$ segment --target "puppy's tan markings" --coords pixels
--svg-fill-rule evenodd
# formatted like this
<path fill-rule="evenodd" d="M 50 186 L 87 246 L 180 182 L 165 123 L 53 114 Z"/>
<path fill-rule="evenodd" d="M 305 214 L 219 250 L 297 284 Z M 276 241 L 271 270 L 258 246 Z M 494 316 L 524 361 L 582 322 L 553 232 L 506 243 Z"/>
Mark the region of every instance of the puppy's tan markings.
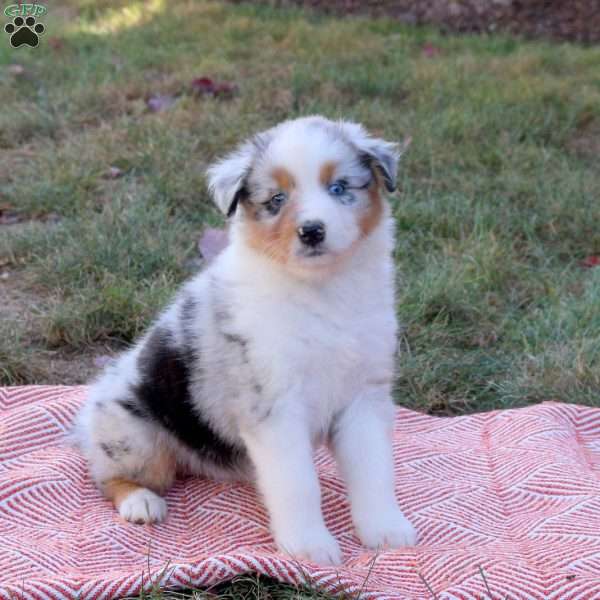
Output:
<path fill-rule="evenodd" d="M 159 447 L 151 462 L 147 464 L 139 476 L 139 480 L 142 484 L 159 493 L 163 493 L 171 484 L 175 478 L 176 470 L 176 461 L 172 450 L 164 447 Z"/>
<path fill-rule="evenodd" d="M 320 181 L 323 186 L 326 186 L 332 183 L 333 177 L 337 167 L 337 163 L 332 161 L 328 161 L 323 164 L 320 169 L 319 178 Z"/>
<path fill-rule="evenodd" d="M 164 493 L 174 480 L 176 473 L 176 464 L 172 452 L 164 448 L 157 450 L 156 454 L 140 473 L 136 475 L 135 481 L 126 477 L 110 479 L 103 483 L 102 487 L 107 498 L 113 502 L 118 510 L 124 500 L 132 493 L 141 489 L 147 488 L 159 494 Z"/>
<path fill-rule="evenodd" d="M 268 223 L 257 221 L 249 221 L 247 227 L 247 242 L 253 248 L 265 254 L 275 261 L 284 264 L 288 261 L 292 243 L 296 236 L 296 222 L 295 218 L 296 208 L 294 201 L 289 200 L 283 207 L 276 221 Z"/>
<path fill-rule="evenodd" d="M 144 488 L 139 484 L 126 479 L 116 478 L 107 481 L 102 484 L 102 488 L 106 497 L 113 502 L 118 510 L 125 499 L 133 493 Z"/>
<path fill-rule="evenodd" d="M 280 191 L 285 192 L 289 194 L 295 186 L 295 181 L 293 175 L 283 167 L 277 167 L 271 172 L 271 176 L 278 186 Z"/>
<path fill-rule="evenodd" d="M 383 202 L 379 190 L 380 183 L 379 176 L 376 176 L 373 182 L 368 189 L 368 193 L 369 205 L 365 213 L 360 217 L 359 224 L 361 231 L 361 237 L 364 238 L 368 236 L 376 227 L 380 223 L 383 213 Z"/>
<path fill-rule="evenodd" d="M 285 192 L 289 197 L 275 220 L 266 222 L 255 219 L 248 222 L 247 233 L 248 244 L 255 249 L 265 254 L 277 262 L 284 264 L 288 261 L 291 246 L 296 234 L 296 224 L 295 220 L 296 206 L 290 195 L 295 186 L 294 176 L 282 167 L 277 167 L 271 172 L 271 176 L 281 191 Z"/>

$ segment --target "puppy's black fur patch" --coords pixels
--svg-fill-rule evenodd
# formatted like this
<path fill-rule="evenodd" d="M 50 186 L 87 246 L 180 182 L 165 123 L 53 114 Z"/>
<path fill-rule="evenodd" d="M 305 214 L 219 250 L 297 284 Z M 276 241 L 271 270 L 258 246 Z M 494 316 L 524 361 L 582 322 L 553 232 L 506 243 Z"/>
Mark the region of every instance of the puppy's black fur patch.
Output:
<path fill-rule="evenodd" d="M 249 193 L 245 185 L 241 185 L 243 186 L 236 192 L 230 205 L 227 212 L 227 217 L 230 218 L 235 212 L 239 203 L 246 201 L 249 197 Z"/>
<path fill-rule="evenodd" d="M 135 397 L 117 401 L 117 404 L 126 410 L 134 416 L 141 418 L 148 418 L 149 416 L 147 412 L 143 409 L 137 401 Z"/>
<path fill-rule="evenodd" d="M 193 407 L 190 389 L 190 372 L 195 358 L 186 350 L 175 347 L 171 335 L 166 329 L 156 328 L 150 335 L 138 359 L 141 376 L 140 383 L 133 388 L 137 402 L 137 409 L 161 425 L 179 440 L 196 452 L 204 459 L 209 460 L 222 467 L 232 466 L 244 457 L 243 449 L 232 445 L 218 435 Z"/>

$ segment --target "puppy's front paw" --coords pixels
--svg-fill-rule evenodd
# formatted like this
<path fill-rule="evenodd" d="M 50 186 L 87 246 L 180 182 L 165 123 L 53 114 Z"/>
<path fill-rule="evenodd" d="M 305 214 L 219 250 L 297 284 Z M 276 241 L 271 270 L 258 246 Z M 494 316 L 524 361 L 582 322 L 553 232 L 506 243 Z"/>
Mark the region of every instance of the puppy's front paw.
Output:
<path fill-rule="evenodd" d="M 338 543 L 328 530 L 324 528 L 316 530 L 308 530 L 291 534 L 276 535 L 276 540 L 280 549 L 296 558 L 303 559 L 322 565 L 339 565 L 342 561 L 342 555 Z"/>
<path fill-rule="evenodd" d="M 365 546 L 372 548 L 385 547 L 396 548 L 410 546 L 414 546 L 417 541 L 417 533 L 414 527 L 406 518 L 398 508 L 394 510 L 384 511 L 362 516 L 361 518 L 355 520 L 356 529 L 359 537 Z"/>
<path fill-rule="evenodd" d="M 121 503 L 119 507 L 119 513 L 121 517 L 128 521 L 140 524 L 156 522 L 164 520 L 167 512 L 167 506 L 165 500 L 150 490 L 143 488 L 135 491 L 128 495 Z"/>

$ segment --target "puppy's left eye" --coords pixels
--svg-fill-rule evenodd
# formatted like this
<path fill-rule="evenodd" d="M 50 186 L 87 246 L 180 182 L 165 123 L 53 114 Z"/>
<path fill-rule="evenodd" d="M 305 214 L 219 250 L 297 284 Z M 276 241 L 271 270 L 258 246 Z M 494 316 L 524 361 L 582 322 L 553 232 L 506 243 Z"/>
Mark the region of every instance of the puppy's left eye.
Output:
<path fill-rule="evenodd" d="M 329 185 L 328 190 L 331 195 L 336 196 L 340 196 L 344 194 L 347 188 L 347 183 L 342 180 L 333 183 Z"/>

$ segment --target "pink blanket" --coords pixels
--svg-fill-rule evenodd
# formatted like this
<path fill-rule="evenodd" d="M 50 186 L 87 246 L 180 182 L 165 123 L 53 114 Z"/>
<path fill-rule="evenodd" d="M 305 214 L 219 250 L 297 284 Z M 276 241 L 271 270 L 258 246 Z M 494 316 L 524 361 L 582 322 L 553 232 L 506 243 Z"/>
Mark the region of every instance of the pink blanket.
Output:
<path fill-rule="evenodd" d="M 326 522 L 343 547 L 344 565 L 336 569 L 295 561 L 277 552 L 268 529 L 267 516 L 252 487 L 190 478 L 178 481 L 168 495 L 169 517 L 163 524 L 143 526 L 124 523 L 89 480 L 83 459 L 65 438 L 86 388 L 32 386 L 0 389 L 0 598 L 56 598 L 107 599 L 136 594 L 153 586 L 206 587 L 252 570 L 294 584 L 306 582 L 329 591 L 382 599 L 436 598 L 509 598 L 600 599 L 600 409 L 550 403 L 524 408 L 453 418 L 435 418 L 398 408 L 395 432 L 397 494 L 402 507 L 420 532 L 417 548 L 382 551 L 377 555 L 361 546 L 353 531 L 344 486 L 329 455 L 323 450 L 317 456 Z"/>

